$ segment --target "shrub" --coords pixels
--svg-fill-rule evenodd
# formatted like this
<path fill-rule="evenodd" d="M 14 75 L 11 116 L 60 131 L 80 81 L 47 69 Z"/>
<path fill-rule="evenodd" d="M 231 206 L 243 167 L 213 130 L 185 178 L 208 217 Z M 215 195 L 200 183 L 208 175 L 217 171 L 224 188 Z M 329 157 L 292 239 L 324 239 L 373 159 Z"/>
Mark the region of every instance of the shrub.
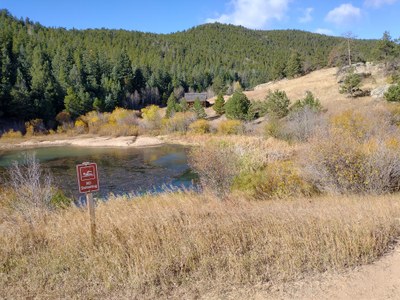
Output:
<path fill-rule="evenodd" d="M 281 138 L 282 136 L 282 126 L 280 120 L 278 120 L 278 118 L 273 115 L 270 115 L 268 118 L 266 125 L 265 123 L 264 131 L 265 135 L 268 139 L 270 137 L 277 138 Z"/>
<path fill-rule="evenodd" d="M 279 118 L 283 118 L 284 117 L 289 113 L 289 109 L 290 101 L 285 92 L 283 91 L 277 90 L 273 92 L 270 91 L 266 97 L 266 99 L 268 110 L 269 113 L 274 115 Z"/>
<path fill-rule="evenodd" d="M 395 84 L 397 85 L 390 86 L 388 90 L 384 95 L 385 99 L 390 102 L 400 102 L 400 84 Z"/>
<path fill-rule="evenodd" d="M 361 79 L 362 79 L 360 75 L 356 73 L 355 74 L 353 70 L 346 75 L 342 84 L 341 84 L 339 92 L 344 94 L 348 94 L 352 97 L 354 96 L 356 91 L 358 91 L 361 84 Z"/>
<path fill-rule="evenodd" d="M 142 113 L 143 121 L 141 124 L 144 128 L 152 130 L 161 128 L 162 120 L 160 113 L 160 109 L 159 106 L 155 105 L 150 105 L 145 108 L 141 109 Z"/>
<path fill-rule="evenodd" d="M 365 140 L 369 135 L 373 133 L 374 125 L 371 119 L 359 112 L 356 112 L 352 110 L 347 110 L 342 112 L 331 117 L 330 122 L 330 127 L 331 131 L 338 134 L 338 135 L 349 136 L 354 139 L 361 140 Z"/>
<path fill-rule="evenodd" d="M 324 123 L 324 118 L 322 117 L 322 113 L 307 105 L 302 108 L 298 108 L 290 113 L 287 119 L 282 127 L 283 135 L 290 139 L 302 142 L 306 141 L 314 135 L 317 129 L 321 127 Z"/>
<path fill-rule="evenodd" d="M 218 125 L 217 129 L 218 133 L 223 134 L 229 134 L 227 135 L 234 134 L 238 134 L 243 133 L 244 129 L 243 124 L 241 121 L 237 120 L 224 120 L 226 121 L 221 121 Z"/>
<path fill-rule="evenodd" d="M 32 136 L 41 135 L 47 133 L 44 123 L 42 119 L 34 119 L 27 122 L 25 122 L 26 136 Z"/>
<path fill-rule="evenodd" d="M 54 190 L 52 187 L 52 178 L 49 173 L 45 174 L 41 168 L 38 160 L 36 159 L 35 154 L 28 154 L 24 153 L 23 160 L 21 163 L 15 161 L 12 166 L 8 171 L 10 179 L 9 184 L 11 187 L 15 196 L 14 207 L 27 219 L 33 222 L 38 217 L 40 218 L 45 211 L 51 207 L 51 200 L 54 194 Z"/>
<path fill-rule="evenodd" d="M 110 115 L 108 121 L 108 123 L 112 124 L 123 125 L 137 125 L 137 112 L 130 110 L 129 110 L 122 108 L 116 107 Z"/>
<path fill-rule="evenodd" d="M 6 132 L 4 132 L 1 136 L 2 139 L 18 139 L 23 137 L 22 133 L 19 131 L 15 131 L 12 129 L 11 129 Z"/>
<path fill-rule="evenodd" d="M 53 192 L 52 196 L 50 200 L 50 205 L 55 208 L 66 208 L 70 206 L 73 203 L 71 198 L 67 197 L 62 190 L 53 188 Z"/>
<path fill-rule="evenodd" d="M 291 106 L 290 110 L 293 111 L 303 110 L 303 109 L 307 108 L 314 111 L 318 112 L 322 110 L 322 106 L 319 100 L 320 99 L 316 99 L 313 94 L 309 91 L 307 91 L 306 94 L 305 98 L 297 101 Z"/>
<path fill-rule="evenodd" d="M 164 119 L 162 125 L 164 130 L 169 133 L 174 132 L 179 132 L 184 133 L 188 131 L 189 127 L 189 125 L 195 121 L 197 119 L 195 114 L 191 112 L 186 113 L 180 112 L 174 114 L 174 116 L 168 119 Z"/>
<path fill-rule="evenodd" d="M 86 115 L 81 117 L 82 120 L 87 124 L 89 132 L 94 134 L 99 132 L 100 128 L 104 123 L 108 121 L 108 118 L 109 114 L 103 114 L 96 111 L 91 111 L 86 114 Z M 107 116 L 106 120 L 103 116 Z"/>
<path fill-rule="evenodd" d="M 225 104 L 224 109 L 225 107 L 225 113 L 228 118 L 233 119 L 245 120 L 247 117 L 248 110 L 250 105 L 250 102 L 245 94 L 241 92 L 237 91 L 232 95 Z"/>
<path fill-rule="evenodd" d="M 66 112 L 68 111 L 63 111 L 59 113 L 58 113 L 55 119 L 61 125 L 68 124 L 72 122 L 70 113 Z"/>
<path fill-rule="evenodd" d="M 264 169 L 253 172 L 241 172 L 234 180 L 233 189 L 245 192 L 258 199 L 278 198 L 297 197 L 301 195 L 304 196 L 309 196 L 315 192 L 312 186 L 303 179 L 299 171 L 291 161 L 276 161 L 268 164 Z"/>
<path fill-rule="evenodd" d="M 188 158 L 190 166 L 197 172 L 200 178 L 200 182 L 203 189 L 208 191 L 222 198 L 226 196 L 229 192 L 234 179 L 238 172 L 238 157 L 231 144 L 223 143 L 217 143 L 209 143 L 204 147 L 196 147 L 191 150 Z"/>
<path fill-rule="evenodd" d="M 81 119 L 77 119 L 75 122 L 74 126 L 76 133 L 81 134 L 86 133 L 88 128 L 86 123 Z"/>
<path fill-rule="evenodd" d="M 194 122 L 189 126 L 190 130 L 191 131 L 195 133 L 203 134 L 211 132 L 210 131 L 210 125 L 208 121 L 202 119 Z"/>
<path fill-rule="evenodd" d="M 399 133 L 381 124 L 381 128 L 377 130 L 376 126 L 367 127 L 372 118 L 367 118 L 357 113 L 350 114 L 347 112 L 335 118 L 326 133 L 317 135 L 311 142 L 309 149 L 305 150 L 304 159 L 305 170 L 312 181 L 321 191 L 335 193 L 365 193 L 382 194 L 400 190 L 400 158 Z"/>
<path fill-rule="evenodd" d="M 250 107 L 249 107 L 247 119 L 250 120 L 256 119 L 262 117 L 266 115 L 268 111 L 268 106 L 266 102 L 264 101 L 251 101 Z"/>

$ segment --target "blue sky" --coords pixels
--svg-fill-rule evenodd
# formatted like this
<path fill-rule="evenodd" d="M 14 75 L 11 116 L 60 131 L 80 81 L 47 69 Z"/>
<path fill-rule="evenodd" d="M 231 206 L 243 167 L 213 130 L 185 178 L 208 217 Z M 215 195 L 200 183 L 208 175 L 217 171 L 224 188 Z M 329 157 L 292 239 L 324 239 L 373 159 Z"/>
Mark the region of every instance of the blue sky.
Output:
<path fill-rule="evenodd" d="M 116 0 L 112 1 L 92 0 L 33 0 L 0 0 L 0 8 L 6 8 L 16 17 L 29 18 L 46 26 L 83 29 L 88 28 L 105 28 L 134 30 L 158 33 L 167 33 L 180 31 L 209 22 L 229 23 L 255 29 L 298 29 L 338 36 L 350 31 L 359 38 L 381 38 L 384 31 L 388 30 L 393 38 L 400 38 L 400 0 L 366 0 L 350 1 L 322 0 L 318 1 L 282 0 L 176 0 L 163 1 L 151 0 Z"/>

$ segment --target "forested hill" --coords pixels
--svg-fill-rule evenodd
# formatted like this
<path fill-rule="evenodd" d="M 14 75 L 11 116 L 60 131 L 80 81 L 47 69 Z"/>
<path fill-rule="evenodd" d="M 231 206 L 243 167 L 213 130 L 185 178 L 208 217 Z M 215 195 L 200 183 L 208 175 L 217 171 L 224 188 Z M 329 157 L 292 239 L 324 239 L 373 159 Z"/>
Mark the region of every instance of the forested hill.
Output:
<path fill-rule="evenodd" d="M 74 117 L 94 109 L 107 112 L 118 106 L 133 108 L 139 108 L 151 103 L 162 104 L 173 91 L 178 95 L 187 90 L 200 91 L 211 90 L 216 93 L 229 90 L 236 83 L 247 89 L 264 82 L 279 78 L 292 76 L 327 66 L 341 63 L 346 57 L 346 39 L 293 30 L 265 31 L 250 30 L 239 26 L 216 24 L 206 24 L 185 31 L 172 34 L 155 34 L 133 31 L 100 29 L 92 30 L 68 30 L 60 28 L 48 28 L 29 20 L 20 20 L 13 17 L 5 9 L 0 14 L 0 118 L 15 118 L 27 120 L 33 118 L 54 119 L 55 115 L 65 109 Z M 371 59 L 377 41 L 355 40 L 352 44 L 353 61 Z"/>

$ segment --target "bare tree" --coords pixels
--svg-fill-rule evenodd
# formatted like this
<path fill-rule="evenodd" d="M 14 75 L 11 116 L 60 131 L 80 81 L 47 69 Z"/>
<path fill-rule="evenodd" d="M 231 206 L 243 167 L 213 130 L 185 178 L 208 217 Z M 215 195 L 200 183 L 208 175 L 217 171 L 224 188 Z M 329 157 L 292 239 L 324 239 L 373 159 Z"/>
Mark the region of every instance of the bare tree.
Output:
<path fill-rule="evenodd" d="M 347 39 L 347 50 L 348 60 L 348 64 L 350 67 L 352 63 L 351 56 L 351 45 L 354 39 L 356 39 L 357 36 L 350 31 L 347 32 L 342 35 L 342 36 Z"/>
<path fill-rule="evenodd" d="M 52 185 L 52 176 L 48 173 L 44 173 L 40 166 L 39 162 L 36 158 L 35 153 L 30 154 L 26 152 L 23 157 L 23 161 L 20 163 L 15 161 L 9 171 L 10 181 L 10 185 L 14 192 L 15 196 L 15 208 L 19 211 L 26 217 L 31 220 L 36 216 L 50 207 L 50 202 L 54 192 Z"/>

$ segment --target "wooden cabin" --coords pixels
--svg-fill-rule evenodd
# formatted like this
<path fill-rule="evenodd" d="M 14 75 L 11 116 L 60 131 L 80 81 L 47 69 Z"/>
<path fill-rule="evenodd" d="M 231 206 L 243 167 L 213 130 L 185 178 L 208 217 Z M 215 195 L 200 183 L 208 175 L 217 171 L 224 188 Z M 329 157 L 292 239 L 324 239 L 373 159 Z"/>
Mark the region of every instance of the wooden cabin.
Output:
<path fill-rule="evenodd" d="M 195 100 L 198 98 L 203 107 L 207 107 L 208 105 L 207 97 L 207 93 L 185 93 L 184 95 L 184 99 L 185 99 L 189 106 L 193 106 Z"/>

